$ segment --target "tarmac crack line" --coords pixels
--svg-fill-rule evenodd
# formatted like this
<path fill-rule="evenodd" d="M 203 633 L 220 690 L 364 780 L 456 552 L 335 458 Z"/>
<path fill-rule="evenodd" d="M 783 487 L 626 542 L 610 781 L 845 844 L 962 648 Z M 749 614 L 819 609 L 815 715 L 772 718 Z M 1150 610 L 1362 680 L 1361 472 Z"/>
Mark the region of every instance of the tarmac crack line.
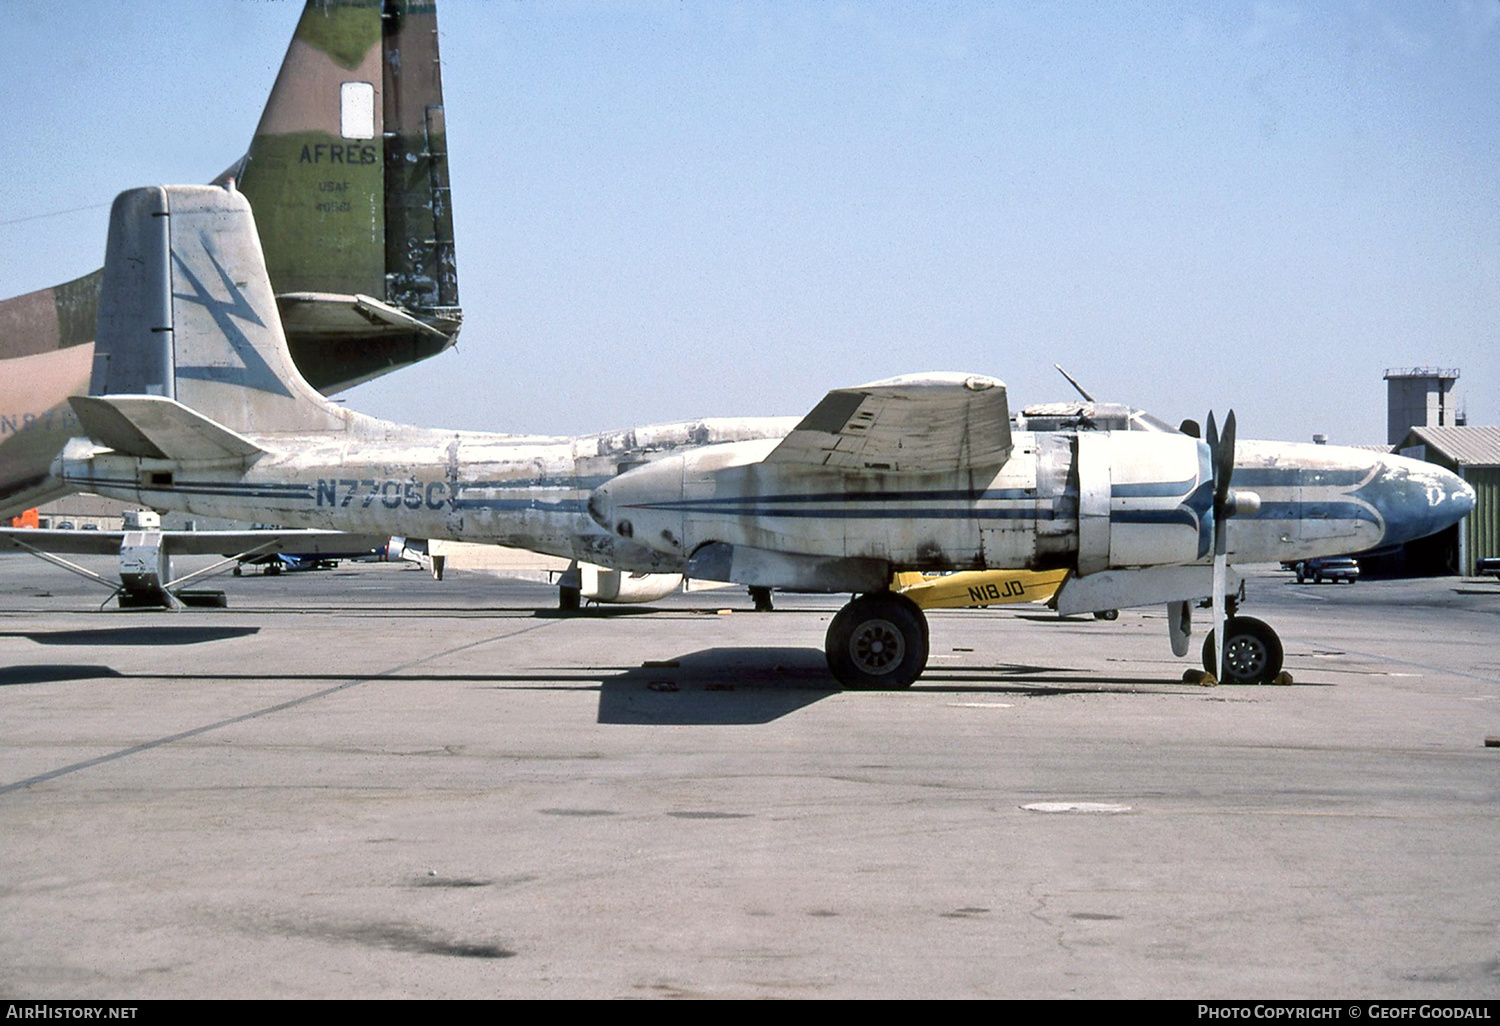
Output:
<path fill-rule="evenodd" d="M 62 767 L 18 781 L 0 787 L 0 796 L 38 784 L 223 728 L 283 711 L 326 697 L 360 685 L 389 678 L 432 661 L 498 641 L 510 639 L 531 631 L 555 625 L 565 621 L 553 620 L 529 625 L 512 632 L 471 642 L 392 667 L 379 673 L 346 682 L 270 706 L 132 746 L 128 748 Z"/>

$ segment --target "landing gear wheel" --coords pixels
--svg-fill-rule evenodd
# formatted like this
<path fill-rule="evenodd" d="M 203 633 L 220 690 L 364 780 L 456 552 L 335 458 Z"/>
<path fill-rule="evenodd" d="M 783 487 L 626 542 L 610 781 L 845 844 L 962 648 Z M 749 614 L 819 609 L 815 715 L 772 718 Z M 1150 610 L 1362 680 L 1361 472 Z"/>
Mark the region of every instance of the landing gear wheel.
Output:
<path fill-rule="evenodd" d="M 826 635 L 825 652 L 830 669 L 843 686 L 853 689 L 899 689 L 909 687 L 925 669 L 929 652 L 927 625 L 923 613 L 910 599 L 891 593 L 863 595 L 847 605 L 833 618 Z"/>
<path fill-rule="evenodd" d="M 581 605 L 581 588 L 565 586 L 559 586 L 558 607 L 560 611 L 569 612 L 579 610 Z"/>
<path fill-rule="evenodd" d="M 1252 617 L 1236 616 L 1226 620 L 1226 637 L 1223 656 L 1226 670 L 1218 676 L 1221 683 L 1234 684 L 1272 683 L 1282 670 L 1284 657 L 1283 647 L 1276 633 L 1265 623 Z M 1203 667 L 1210 673 L 1214 672 L 1214 634 L 1211 630 L 1205 639 L 1202 655 Z"/>
<path fill-rule="evenodd" d="M 1118 619 L 1120 612 L 1116 609 L 1096 611 L 1092 614 L 1096 620 L 1103 621 L 1114 621 Z"/>

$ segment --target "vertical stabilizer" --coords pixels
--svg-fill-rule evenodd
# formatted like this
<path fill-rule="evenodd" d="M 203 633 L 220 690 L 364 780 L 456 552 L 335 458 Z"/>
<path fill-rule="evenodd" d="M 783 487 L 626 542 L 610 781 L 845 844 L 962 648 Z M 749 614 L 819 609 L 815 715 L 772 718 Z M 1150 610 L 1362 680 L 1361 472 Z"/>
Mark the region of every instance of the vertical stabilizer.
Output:
<path fill-rule="evenodd" d="M 158 395 L 174 399 L 232 431 L 256 434 L 340 430 L 348 416 L 306 383 L 290 357 L 249 204 L 241 193 L 212 186 L 158 186 L 129 191 L 117 197 L 112 211 L 102 289 L 91 395 Z"/>
<path fill-rule="evenodd" d="M 233 176 L 255 210 L 272 286 L 278 298 L 293 354 L 308 379 L 321 390 L 334 391 L 444 350 L 454 342 L 460 325 L 435 5 L 394 0 L 314 0 L 307 4 L 246 157 L 219 182 Z"/>
<path fill-rule="evenodd" d="M 388 2 L 385 9 L 383 98 L 386 152 L 386 301 L 410 310 L 450 311 L 457 315 L 458 291 L 436 13 L 431 3 Z"/>
<path fill-rule="evenodd" d="M 249 198 L 256 212 L 271 280 L 277 291 L 371 295 L 384 300 L 385 259 L 382 14 L 379 2 L 307 3 L 239 173 L 237 187 Z"/>

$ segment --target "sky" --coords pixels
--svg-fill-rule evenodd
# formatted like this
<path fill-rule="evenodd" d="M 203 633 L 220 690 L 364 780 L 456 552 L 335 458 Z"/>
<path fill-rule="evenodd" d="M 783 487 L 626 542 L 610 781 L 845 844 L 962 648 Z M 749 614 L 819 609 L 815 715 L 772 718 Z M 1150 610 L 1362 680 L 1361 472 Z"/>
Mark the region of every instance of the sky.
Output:
<path fill-rule="evenodd" d="M 828 389 L 932 369 L 990 374 L 1008 383 L 1011 408 L 1073 396 L 1052 365 L 1058 362 L 1099 398 L 1140 406 L 1171 422 L 1235 408 L 1242 437 L 1384 443 L 1386 369 L 1428 365 L 1461 368 L 1457 392 L 1472 424 L 1500 424 L 1500 0 L 1192 3 L 649 0 L 438 3 L 463 330 L 456 350 L 347 393 L 350 407 L 402 422 L 473 430 L 574 434 L 701 417 L 804 414 Z M 6 139 L 0 206 L 0 297 L 48 286 L 100 267 L 112 196 L 135 185 L 210 181 L 247 148 L 302 4 L 211 0 L 0 2 L 0 136 Z"/>

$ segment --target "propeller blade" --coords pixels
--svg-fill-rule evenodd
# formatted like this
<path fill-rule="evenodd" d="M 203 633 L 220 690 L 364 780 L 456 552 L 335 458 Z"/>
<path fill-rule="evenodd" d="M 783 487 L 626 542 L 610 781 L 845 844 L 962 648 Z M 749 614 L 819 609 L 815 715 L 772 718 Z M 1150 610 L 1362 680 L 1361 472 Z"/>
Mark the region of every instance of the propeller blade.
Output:
<path fill-rule="evenodd" d="M 1219 451 L 1216 455 L 1216 486 L 1222 496 L 1227 499 L 1234 466 L 1235 433 L 1235 415 L 1232 409 L 1227 416 L 1219 444 Z"/>
<path fill-rule="evenodd" d="M 1235 414 L 1231 409 L 1226 418 L 1222 436 L 1212 412 L 1208 415 L 1207 436 L 1214 479 L 1214 556 L 1212 572 L 1212 605 L 1214 648 L 1214 664 L 1212 671 L 1215 681 L 1223 682 L 1223 658 L 1225 627 L 1225 589 L 1227 585 L 1227 517 L 1230 495 L 1230 483 L 1233 475 L 1236 426 Z"/>

